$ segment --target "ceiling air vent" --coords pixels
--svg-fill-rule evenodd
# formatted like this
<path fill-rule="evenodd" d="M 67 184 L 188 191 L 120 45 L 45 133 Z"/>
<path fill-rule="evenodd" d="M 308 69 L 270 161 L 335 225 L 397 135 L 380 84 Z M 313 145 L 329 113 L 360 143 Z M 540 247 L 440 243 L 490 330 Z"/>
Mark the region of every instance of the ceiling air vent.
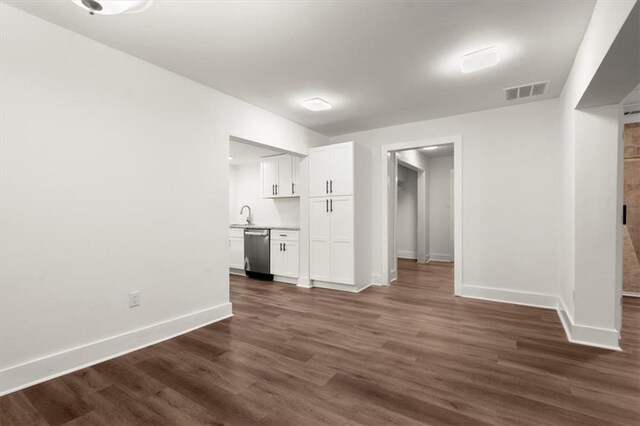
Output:
<path fill-rule="evenodd" d="M 536 96 L 544 94 L 546 88 L 549 81 L 542 82 L 534 83 L 521 86 L 513 87 L 504 89 L 505 95 L 506 100 L 508 101 Z"/>

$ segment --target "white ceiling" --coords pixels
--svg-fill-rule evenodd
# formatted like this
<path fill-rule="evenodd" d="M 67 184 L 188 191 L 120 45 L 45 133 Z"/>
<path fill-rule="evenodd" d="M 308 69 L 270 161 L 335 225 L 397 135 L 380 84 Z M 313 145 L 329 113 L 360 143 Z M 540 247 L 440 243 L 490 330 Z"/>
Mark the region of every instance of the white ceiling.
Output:
<path fill-rule="evenodd" d="M 232 159 L 228 161 L 230 165 L 238 165 L 251 163 L 259 161 L 262 157 L 266 157 L 281 154 L 284 152 L 266 147 L 238 141 L 239 140 L 232 139 L 229 143 L 229 152 Z"/>
<path fill-rule="evenodd" d="M 559 95 L 595 4 L 593 0 L 575 1 L 373 1 L 157 1 L 143 13 L 111 16 L 91 16 L 69 0 L 45 1 L 14 0 L 5 2 L 98 41 L 215 88 L 330 136 L 367 129 L 508 105 L 503 99 L 502 88 L 546 80 L 551 81 L 544 98 Z M 457 64 L 458 56 L 489 46 L 498 46 L 504 59 L 497 67 L 471 74 L 460 74 Z M 300 101 L 317 96 L 333 104 L 333 110 L 314 113 L 301 108 Z"/>

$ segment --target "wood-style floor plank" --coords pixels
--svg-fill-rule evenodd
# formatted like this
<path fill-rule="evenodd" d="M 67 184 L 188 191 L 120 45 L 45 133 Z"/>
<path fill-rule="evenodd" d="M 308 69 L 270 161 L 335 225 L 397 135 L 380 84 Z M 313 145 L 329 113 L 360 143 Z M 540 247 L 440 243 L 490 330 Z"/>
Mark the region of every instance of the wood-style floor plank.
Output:
<path fill-rule="evenodd" d="M 0 425 L 134 425 L 147 424 L 180 425 L 303 425 L 330 424 L 343 425 L 492 424 L 505 425 L 640 424 L 640 298 L 625 298 L 623 308 L 622 353 L 568 343 L 556 313 L 550 310 L 453 297 L 453 265 L 444 263 L 419 264 L 400 259 L 399 280 L 390 287 L 375 287 L 353 294 L 231 277 L 231 296 L 235 316 L 175 338 L 0 398 Z"/>

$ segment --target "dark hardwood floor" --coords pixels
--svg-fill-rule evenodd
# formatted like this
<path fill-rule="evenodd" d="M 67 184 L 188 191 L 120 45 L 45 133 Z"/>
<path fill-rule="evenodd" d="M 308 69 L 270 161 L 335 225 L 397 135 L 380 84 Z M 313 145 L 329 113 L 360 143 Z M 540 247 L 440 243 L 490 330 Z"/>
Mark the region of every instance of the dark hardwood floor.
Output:
<path fill-rule="evenodd" d="M 555 311 L 452 297 L 452 267 L 448 264 L 419 265 L 402 260 L 399 281 L 388 288 L 371 287 L 358 295 L 319 289 L 308 290 L 285 284 L 265 283 L 232 276 L 231 289 L 234 317 L 153 346 L 0 398 L 0 422 L 4 425 L 49 424 L 53 425 L 202 424 L 344 425 L 431 424 L 502 424 L 507 425 L 640 424 L 640 299 L 624 298 L 623 353 L 569 344 Z"/>

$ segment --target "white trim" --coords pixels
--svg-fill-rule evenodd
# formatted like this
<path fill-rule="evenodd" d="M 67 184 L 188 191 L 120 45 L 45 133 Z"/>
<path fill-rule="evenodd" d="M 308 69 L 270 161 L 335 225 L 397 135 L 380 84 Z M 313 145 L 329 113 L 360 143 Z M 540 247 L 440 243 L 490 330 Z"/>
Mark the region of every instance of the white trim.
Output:
<path fill-rule="evenodd" d="M 276 282 L 297 285 L 298 283 L 298 278 L 296 277 L 288 277 L 284 276 L 274 275 L 273 281 Z"/>
<path fill-rule="evenodd" d="M 200 311 L 191 313 L 165 321 L 76 347 L 0 370 L 0 396 L 73 372 L 172 338 L 196 329 L 232 316 L 232 303 L 226 303 Z"/>
<path fill-rule="evenodd" d="M 381 210 L 382 216 L 381 220 L 382 250 L 382 267 L 381 276 L 383 285 L 388 285 L 390 277 L 388 261 L 389 257 L 388 201 L 388 188 L 386 183 L 388 179 L 387 158 L 388 153 L 434 145 L 454 143 L 454 174 L 455 178 L 454 187 L 454 251 L 455 255 L 454 274 L 454 295 L 462 295 L 463 272 L 462 227 L 462 212 L 463 208 L 462 197 L 463 179 L 462 160 L 463 152 L 461 135 L 450 136 L 426 140 L 421 140 L 389 144 L 381 146 L 380 166 Z"/>
<path fill-rule="evenodd" d="M 382 282 L 382 278 L 381 275 L 373 275 L 372 273 L 371 280 L 371 285 L 378 286 L 383 286 Z"/>
<path fill-rule="evenodd" d="M 229 274 L 232 275 L 242 276 L 246 276 L 244 269 L 230 268 L 229 269 Z"/>
<path fill-rule="evenodd" d="M 413 260 L 417 260 L 418 256 L 416 251 L 400 250 L 397 251 L 397 256 L 400 258 Z"/>
<path fill-rule="evenodd" d="M 557 312 L 566 334 L 568 340 L 572 343 L 612 350 L 620 351 L 619 340 L 620 336 L 618 331 L 614 329 L 607 329 L 576 324 L 572 315 L 567 309 L 562 298 L 557 298 Z"/>
<path fill-rule="evenodd" d="M 312 284 L 314 288 L 320 288 L 333 290 L 337 290 L 354 293 L 358 293 L 359 291 L 357 286 L 353 284 L 346 284 L 331 282 L 322 281 L 316 280 L 312 280 Z"/>
<path fill-rule="evenodd" d="M 563 326 L 568 341 L 572 343 L 619 351 L 619 334 L 617 330 L 613 329 L 607 329 L 576 324 L 571 314 L 566 308 L 562 299 L 554 295 L 481 287 L 465 284 L 463 287 L 463 297 L 535 307 L 549 309 L 555 309 Z"/>
<path fill-rule="evenodd" d="M 453 260 L 453 256 L 449 254 L 431 254 L 429 255 L 429 259 L 430 261 L 443 262 L 452 262 Z"/>
<path fill-rule="evenodd" d="M 485 300 L 529 306 L 550 309 L 556 309 L 557 305 L 557 297 L 553 295 L 509 290 L 483 287 L 463 284 L 462 296 L 468 298 L 480 299 Z"/>
<path fill-rule="evenodd" d="M 297 283 L 298 288 L 299 287 L 306 288 L 312 288 L 309 277 L 307 276 L 299 276 Z"/>
<path fill-rule="evenodd" d="M 629 292 L 623 291 L 622 294 L 623 296 L 634 297 L 640 297 L 640 293 L 633 292 Z"/>

